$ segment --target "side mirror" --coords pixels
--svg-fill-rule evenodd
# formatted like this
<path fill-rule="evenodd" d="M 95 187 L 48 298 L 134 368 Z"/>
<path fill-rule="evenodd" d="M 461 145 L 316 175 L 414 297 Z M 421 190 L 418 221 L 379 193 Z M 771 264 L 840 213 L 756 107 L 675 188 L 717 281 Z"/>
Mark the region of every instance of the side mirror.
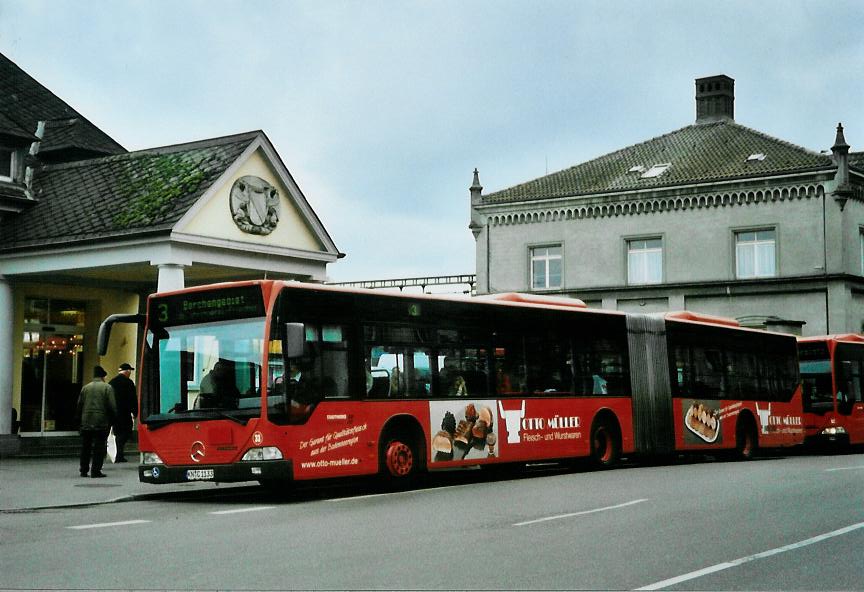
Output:
<path fill-rule="evenodd" d="M 300 357 L 304 354 L 305 334 L 305 325 L 302 323 L 286 323 L 285 328 L 285 335 L 283 349 L 283 354 L 287 359 Z"/>
<path fill-rule="evenodd" d="M 116 323 L 128 323 L 143 324 L 145 320 L 144 314 L 113 314 L 106 318 L 99 327 L 97 338 L 97 352 L 100 357 L 106 355 L 112 327 Z"/>

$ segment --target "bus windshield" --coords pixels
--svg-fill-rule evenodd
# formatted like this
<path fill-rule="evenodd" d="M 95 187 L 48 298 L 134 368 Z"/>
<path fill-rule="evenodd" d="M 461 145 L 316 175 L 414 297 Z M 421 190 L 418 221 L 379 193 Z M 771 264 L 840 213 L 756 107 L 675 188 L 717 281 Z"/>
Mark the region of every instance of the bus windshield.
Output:
<path fill-rule="evenodd" d="M 265 318 L 261 317 L 199 324 L 161 327 L 147 333 L 144 364 L 148 371 L 143 380 L 142 389 L 142 419 L 147 424 L 171 421 L 183 417 L 198 419 L 214 417 L 225 417 L 241 422 L 260 415 L 261 401 L 261 371 L 263 362 Z"/>
<path fill-rule="evenodd" d="M 799 345 L 800 370 L 802 382 L 803 406 L 806 412 L 821 412 L 833 410 L 833 391 L 830 355 L 826 343 L 808 343 Z"/>

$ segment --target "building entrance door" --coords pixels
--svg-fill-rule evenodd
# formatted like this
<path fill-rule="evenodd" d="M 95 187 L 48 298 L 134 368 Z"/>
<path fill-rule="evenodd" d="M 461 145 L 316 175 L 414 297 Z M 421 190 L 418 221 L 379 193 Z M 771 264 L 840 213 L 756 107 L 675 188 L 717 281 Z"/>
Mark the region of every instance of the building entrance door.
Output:
<path fill-rule="evenodd" d="M 76 416 L 77 399 L 84 382 L 83 353 L 84 334 L 83 323 L 47 325 L 43 322 L 33 322 L 34 318 L 24 325 L 21 390 L 20 430 L 23 436 L 74 434 L 79 428 Z M 68 317 L 83 316 L 83 304 L 72 313 L 68 302 L 62 302 L 66 307 L 60 310 Z"/>

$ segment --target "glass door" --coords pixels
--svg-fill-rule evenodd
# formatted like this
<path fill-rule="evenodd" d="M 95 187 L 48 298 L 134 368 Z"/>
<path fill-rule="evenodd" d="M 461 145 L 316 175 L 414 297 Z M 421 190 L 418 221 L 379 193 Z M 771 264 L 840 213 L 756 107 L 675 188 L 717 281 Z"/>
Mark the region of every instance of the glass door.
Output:
<path fill-rule="evenodd" d="M 84 303 L 41 299 L 28 299 L 26 306 L 25 328 L 23 339 L 20 428 L 22 435 L 71 434 L 79 430 L 76 415 L 77 399 L 84 382 L 85 375 L 83 362 L 84 324 Z"/>
<path fill-rule="evenodd" d="M 82 362 L 83 346 L 83 334 L 41 333 L 39 341 L 25 345 L 26 350 L 22 368 L 22 394 L 21 431 L 34 433 L 59 432 L 76 432 L 79 428 L 76 418 L 76 408 L 78 396 L 83 385 L 84 372 Z"/>

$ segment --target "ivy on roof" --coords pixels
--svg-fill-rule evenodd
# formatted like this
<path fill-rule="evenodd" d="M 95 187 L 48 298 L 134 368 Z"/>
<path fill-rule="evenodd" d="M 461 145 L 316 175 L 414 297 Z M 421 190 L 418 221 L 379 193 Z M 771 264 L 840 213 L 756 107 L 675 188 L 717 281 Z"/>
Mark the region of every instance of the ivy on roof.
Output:
<path fill-rule="evenodd" d="M 206 178 L 202 169 L 203 159 L 190 159 L 188 154 L 159 154 L 143 156 L 150 162 L 137 162 L 134 167 L 125 169 L 120 175 L 118 186 L 125 205 L 124 209 L 116 214 L 112 221 L 116 227 L 126 229 L 135 227 L 152 225 L 170 212 L 175 201 L 179 198 L 197 192 Z"/>

